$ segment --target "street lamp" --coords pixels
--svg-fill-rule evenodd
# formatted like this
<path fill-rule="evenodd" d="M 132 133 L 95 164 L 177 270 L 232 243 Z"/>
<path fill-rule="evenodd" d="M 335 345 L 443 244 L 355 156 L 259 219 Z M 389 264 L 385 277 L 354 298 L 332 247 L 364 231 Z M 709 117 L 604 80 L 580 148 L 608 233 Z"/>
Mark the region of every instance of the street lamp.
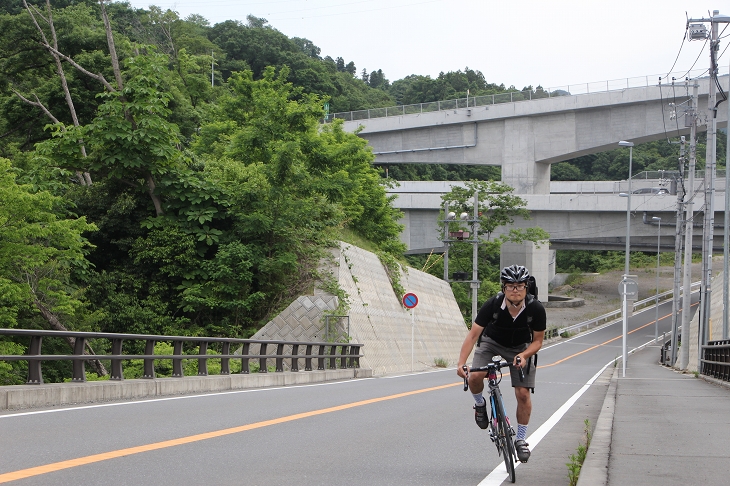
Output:
<path fill-rule="evenodd" d="M 632 167 L 633 142 L 625 141 L 620 141 L 618 145 L 622 147 L 629 147 L 630 152 L 629 157 L 628 191 L 626 195 L 627 199 L 627 220 L 626 233 L 625 256 L 625 270 L 623 278 L 622 307 L 623 322 L 622 343 L 622 377 L 625 377 L 626 364 L 627 358 L 627 338 L 628 316 L 627 281 L 629 273 L 630 243 L 630 218 L 631 196 L 632 191 L 631 187 Z"/>
<path fill-rule="evenodd" d="M 657 244 L 657 259 L 656 282 L 656 286 L 655 307 L 656 311 L 655 316 L 655 344 L 658 340 L 658 298 L 659 278 L 660 256 L 660 243 L 661 221 L 661 217 L 652 217 L 652 221 L 656 221 L 658 223 Z"/>

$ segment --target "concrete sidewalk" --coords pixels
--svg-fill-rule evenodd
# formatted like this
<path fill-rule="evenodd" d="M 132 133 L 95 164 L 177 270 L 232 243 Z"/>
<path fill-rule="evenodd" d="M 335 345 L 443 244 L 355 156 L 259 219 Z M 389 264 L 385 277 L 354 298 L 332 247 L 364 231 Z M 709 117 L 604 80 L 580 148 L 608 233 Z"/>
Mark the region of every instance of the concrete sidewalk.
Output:
<path fill-rule="evenodd" d="M 658 346 L 650 346 L 628 357 L 625 377 L 621 377 L 621 365 L 615 368 L 580 476 L 578 486 L 660 485 L 664 486 L 704 484 L 713 485 L 730 484 L 730 388 L 709 382 L 690 374 L 682 374 L 658 364 L 660 352 Z"/>

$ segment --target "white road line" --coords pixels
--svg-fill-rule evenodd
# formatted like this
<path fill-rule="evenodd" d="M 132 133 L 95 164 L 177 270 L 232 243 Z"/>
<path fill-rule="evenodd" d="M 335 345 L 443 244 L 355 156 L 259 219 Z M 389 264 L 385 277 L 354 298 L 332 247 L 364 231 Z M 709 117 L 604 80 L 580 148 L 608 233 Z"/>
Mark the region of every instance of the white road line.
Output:
<path fill-rule="evenodd" d="M 613 361 L 608 363 L 597 373 L 578 391 L 567 401 L 544 423 L 531 435 L 526 440 L 534 449 L 537 445 L 558 422 L 562 417 L 583 394 L 590 386 Z M 500 486 L 508 476 L 506 470 L 505 463 L 501 462 L 485 479 L 480 482 L 478 486 Z M 515 466 L 515 470 L 521 463 L 517 462 Z"/>
<path fill-rule="evenodd" d="M 544 423 L 531 435 L 526 439 L 531 446 L 533 450 L 558 422 L 562 417 L 587 390 L 593 383 L 605 370 L 610 365 L 617 361 L 618 357 L 606 364 L 591 378 L 586 383 L 583 387 L 579 390 L 567 401 Z M 508 478 L 505 463 L 501 462 L 493 471 L 478 484 L 478 486 L 499 486 Z M 654 339 L 632 349 L 629 353 L 633 353 L 653 343 Z M 515 465 L 515 470 L 522 463 L 518 462 Z"/>

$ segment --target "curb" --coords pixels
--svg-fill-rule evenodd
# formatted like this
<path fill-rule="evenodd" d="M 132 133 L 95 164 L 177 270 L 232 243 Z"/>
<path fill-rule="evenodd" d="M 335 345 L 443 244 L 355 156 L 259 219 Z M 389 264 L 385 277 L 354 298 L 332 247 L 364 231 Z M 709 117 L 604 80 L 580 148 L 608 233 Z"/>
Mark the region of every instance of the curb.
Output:
<path fill-rule="evenodd" d="M 579 475 L 577 486 L 605 486 L 608 482 L 608 465 L 610 454 L 617 388 L 618 367 L 613 369 L 610 382 L 598 420 L 594 429 L 592 439 Z"/>
<path fill-rule="evenodd" d="M 194 376 L 179 378 L 134 379 L 119 381 L 97 381 L 78 383 L 59 383 L 35 385 L 20 385 L 0 386 L 0 412 L 46 407 L 50 407 L 124 400 L 150 399 L 170 396 L 230 392 L 256 388 L 279 387 L 361 378 L 369 378 L 373 376 L 372 370 L 364 368 L 344 368 L 346 369 L 317 370 L 302 372 L 287 372 L 240 374 L 205 376 Z"/>

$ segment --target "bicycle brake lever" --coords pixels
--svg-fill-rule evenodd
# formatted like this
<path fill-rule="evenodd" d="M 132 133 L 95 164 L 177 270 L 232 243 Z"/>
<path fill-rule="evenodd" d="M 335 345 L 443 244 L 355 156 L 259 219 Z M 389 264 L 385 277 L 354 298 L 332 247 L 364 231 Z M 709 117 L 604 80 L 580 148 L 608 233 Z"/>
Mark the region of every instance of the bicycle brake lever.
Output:
<path fill-rule="evenodd" d="M 468 389 L 468 368 L 466 365 L 462 367 L 462 369 L 465 373 L 464 382 L 464 389 L 462 390 L 467 391 Z"/>
<path fill-rule="evenodd" d="M 521 366 L 520 367 L 521 359 L 522 358 L 517 357 L 517 363 L 519 371 L 520 382 L 523 382 L 524 380 L 524 373 Z"/>

